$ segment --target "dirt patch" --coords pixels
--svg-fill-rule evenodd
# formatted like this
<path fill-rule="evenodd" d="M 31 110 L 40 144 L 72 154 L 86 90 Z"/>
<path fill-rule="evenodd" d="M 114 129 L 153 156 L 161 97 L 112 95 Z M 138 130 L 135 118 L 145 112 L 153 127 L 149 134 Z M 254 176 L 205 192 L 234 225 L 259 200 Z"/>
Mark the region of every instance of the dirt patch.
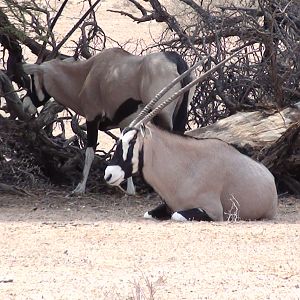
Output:
<path fill-rule="evenodd" d="M 27 197 L 16 197 L 1 195 L 0 224 L 0 291 L 1 299 L 225 299 L 300 299 L 300 201 L 293 198 L 284 199 L 280 206 L 280 211 L 275 220 L 258 222 L 214 223 L 197 222 L 179 223 L 171 221 L 158 222 L 142 219 L 143 213 L 158 203 L 159 199 L 155 197 L 144 198 L 128 197 L 121 194 L 111 195 L 102 195 L 90 194 L 83 197 L 67 198 L 66 192 L 48 191 L 38 191 Z"/>

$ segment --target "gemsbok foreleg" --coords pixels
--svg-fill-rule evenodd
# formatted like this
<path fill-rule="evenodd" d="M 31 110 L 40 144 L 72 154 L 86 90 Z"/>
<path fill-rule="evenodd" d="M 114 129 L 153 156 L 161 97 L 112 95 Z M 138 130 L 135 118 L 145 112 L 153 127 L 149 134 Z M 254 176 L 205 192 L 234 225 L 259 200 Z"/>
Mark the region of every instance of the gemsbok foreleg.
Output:
<path fill-rule="evenodd" d="M 72 191 L 71 195 L 77 194 L 81 194 L 85 193 L 86 185 L 87 180 L 94 157 L 97 144 L 98 136 L 99 118 L 94 119 L 96 120 L 86 122 L 87 128 L 87 147 L 85 153 L 85 159 L 83 172 L 81 181 L 79 183 L 76 188 Z"/>
<path fill-rule="evenodd" d="M 203 209 L 199 208 L 195 208 L 191 209 L 185 210 L 175 212 L 172 214 L 171 219 L 177 221 L 213 221 L 213 220 Z"/>
<path fill-rule="evenodd" d="M 167 220 L 171 219 L 172 213 L 170 209 L 166 204 L 167 203 L 162 203 L 164 204 L 161 204 L 152 210 L 149 211 L 144 214 L 144 218 L 151 219 L 163 220 Z"/>

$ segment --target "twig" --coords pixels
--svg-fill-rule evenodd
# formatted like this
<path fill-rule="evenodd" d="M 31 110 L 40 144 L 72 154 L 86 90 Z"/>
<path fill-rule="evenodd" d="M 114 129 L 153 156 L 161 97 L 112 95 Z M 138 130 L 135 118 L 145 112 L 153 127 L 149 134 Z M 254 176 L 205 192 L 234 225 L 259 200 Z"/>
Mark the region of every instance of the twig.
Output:
<path fill-rule="evenodd" d="M 96 0 L 94 4 L 91 6 L 89 8 L 80 19 L 66 35 L 62 40 L 56 47 L 57 48 L 53 49 L 53 54 L 51 54 L 55 57 L 57 54 L 59 50 L 65 43 L 75 31 L 79 26 L 86 18 L 90 13 L 101 1 L 102 0 Z"/>
<path fill-rule="evenodd" d="M 48 30 L 47 33 L 47 39 L 43 42 L 42 47 L 39 54 L 38 55 L 37 62 L 39 62 L 43 60 L 43 57 L 45 52 L 48 39 L 54 28 L 65 7 L 67 3 L 70 0 L 64 0 L 64 1 L 58 11 L 50 25 Z"/>
<path fill-rule="evenodd" d="M 239 213 L 239 209 L 240 205 L 238 201 L 237 201 L 233 195 L 231 195 L 229 200 L 230 200 L 232 204 L 230 209 L 229 211 L 224 213 L 224 214 L 228 216 L 227 219 L 228 222 L 238 222 L 236 221 L 240 220 Z"/>
<path fill-rule="evenodd" d="M 21 188 L 9 185 L 2 183 L 0 183 L 0 191 L 6 193 L 14 195 L 23 196 L 31 196 L 35 197 L 36 196 L 32 194 Z"/>

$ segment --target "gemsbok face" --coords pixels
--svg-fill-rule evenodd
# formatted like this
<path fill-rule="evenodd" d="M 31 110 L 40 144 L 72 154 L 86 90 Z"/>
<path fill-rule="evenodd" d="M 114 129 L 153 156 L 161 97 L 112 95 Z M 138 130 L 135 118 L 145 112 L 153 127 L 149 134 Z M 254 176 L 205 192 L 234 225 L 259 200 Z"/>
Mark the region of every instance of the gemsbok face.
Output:
<path fill-rule="evenodd" d="M 117 144 L 113 157 L 109 163 L 106 169 L 104 178 L 107 183 L 111 185 L 119 186 L 123 181 L 130 177 L 134 174 L 138 172 L 140 165 L 140 156 L 139 158 L 140 151 L 139 130 L 135 128 L 129 128 L 124 129 Z"/>

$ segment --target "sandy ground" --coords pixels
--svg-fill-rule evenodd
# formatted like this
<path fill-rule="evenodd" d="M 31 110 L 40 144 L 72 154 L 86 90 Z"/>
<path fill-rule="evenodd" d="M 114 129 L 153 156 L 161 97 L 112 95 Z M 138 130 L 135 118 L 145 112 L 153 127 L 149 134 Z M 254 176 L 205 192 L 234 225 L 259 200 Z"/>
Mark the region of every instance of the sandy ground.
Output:
<path fill-rule="evenodd" d="M 0 194 L 0 299 L 125 299 L 271 299 L 300 299 L 300 201 L 290 198 L 280 205 L 280 212 L 275 220 L 258 222 L 212 223 L 199 222 L 179 223 L 169 221 L 161 222 L 149 221 L 142 218 L 145 211 L 155 206 L 159 200 L 155 197 L 147 199 L 123 196 L 117 192 L 114 196 L 88 194 L 84 197 L 66 198 L 67 191 L 31 191 L 32 196 L 20 197 Z M 148 42 L 160 32 L 162 24 L 136 24 L 124 17 L 106 12 L 108 8 L 118 9 L 123 7 L 123 1 L 103 1 L 99 10 L 99 25 L 121 43 L 128 41 L 144 40 Z M 66 19 L 55 28 L 63 35 L 75 21 L 82 7 L 73 0 L 65 13 Z"/>
<path fill-rule="evenodd" d="M 300 299 L 300 201 L 292 198 L 285 199 L 275 220 L 256 222 L 215 223 L 197 222 L 179 223 L 172 221 L 161 222 L 142 219 L 143 212 L 157 204 L 158 199 L 154 197 L 147 199 L 123 196 L 118 193 L 114 196 L 89 194 L 83 197 L 67 198 L 65 192 L 39 191 L 27 197 L 0 196 L 0 299 L 243 299 Z"/>

